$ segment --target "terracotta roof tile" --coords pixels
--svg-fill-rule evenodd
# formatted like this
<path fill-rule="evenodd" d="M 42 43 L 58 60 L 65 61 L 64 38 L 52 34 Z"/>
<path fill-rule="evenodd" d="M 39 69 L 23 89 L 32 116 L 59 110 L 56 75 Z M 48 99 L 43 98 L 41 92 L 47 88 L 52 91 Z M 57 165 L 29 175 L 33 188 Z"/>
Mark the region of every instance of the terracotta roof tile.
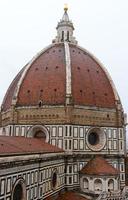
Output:
<path fill-rule="evenodd" d="M 26 67 L 22 68 L 23 69 L 19 72 L 10 85 L 5 95 L 4 99 L 2 103 L 2 111 L 6 111 L 7 110 L 11 107 L 12 101 L 14 94 L 14 92 L 18 83 L 19 80 L 22 75 L 23 72 L 25 68 Z"/>
<path fill-rule="evenodd" d="M 45 141 L 41 139 L 32 138 L 18 137 L 4 136 L 0 136 L 0 155 L 8 154 L 20 154 L 37 153 L 50 153 L 59 152 L 63 152 L 63 150 L 58 148 L 58 147 L 52 145 L 48 143 L 45 143 Z"/>
<path fill-rule="evenodd" d="M 32 64 L 27 73 L 23 81 L 19 92 L 17 105 L 19 106 L 38 105 L 39 100 L 42 100 L 43 104 L 48 104 L 52 105 L 63 104 L 65 103 L 65 89 L 66 85 L 65 64 L 64 47 L 62 43 L 61 45 L 56 45 L 51 48 L 49 48 L 46 52 L 41 54 Z"/>
<path fill-rule="evenodd" d="M 120 172 L 111 165 L 103 158 L 99 156 L 98 157 L 94 157 L 96 158 L 90 160 L 83 168 L 81 171 L 82 174 L 93 175 L 118 175 L 119 173 Z"/>
<path fill-rule="evenodd" d="M 17 103 L 16 106 L 33 106 L 38 105 L 40 100 L 42 101 L 44 105 L 65 105 L 66 91 L 66 68 L 65 57 L 64 44 L 55 44 L 37 57 L 30 66 L 21 84 L 17 99 Z M 114 93 L 109 79 L 100 65 L 90 54 L 81 49 L 77 46 L 70 44 L 71 65 L 72 83 L 72 93 L 73 103 L 79 105 L 95 106 L 99 107 L 112 108 L 116 108 L 115 101 Z M 22 71 L 16 77 L 10 86 L 3 102 L 3 109 L 4 111 L 10 108 L 13 95 L 23 71 L 25 68 L 24 67 Z"/>
<path fill-rule="evenodd" d="M 72 87 L 74 102 L 74 104 L 83 105 L 102 107 L 114 108 L 115 106 L 115 99 L 113 90 L 111 86 L 109 78 L 106 75 L 102 67 L 94 60 L 90 54 L 85 52 L 77 47 L 78 46 L 70 45 L 71 60 L 72 66 Z"/>

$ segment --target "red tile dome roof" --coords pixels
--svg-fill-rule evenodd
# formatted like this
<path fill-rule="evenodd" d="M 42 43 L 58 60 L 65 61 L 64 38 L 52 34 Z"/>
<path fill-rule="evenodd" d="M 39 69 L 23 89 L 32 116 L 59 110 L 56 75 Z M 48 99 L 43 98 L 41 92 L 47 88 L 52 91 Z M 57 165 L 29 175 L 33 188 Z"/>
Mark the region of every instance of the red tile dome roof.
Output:
<path fill-rule="evenodd" d="M 2 106 L 3 112 L 9 109 L 13 103 L 18 107 L 25 106 L 35 106 L 39 104 L 39 101 L 42 101 L 43 105 L 65 105 L 66 99 L 67 76 L 66 67 L 67 63 L 66 58 L 66 52 L 65 48 L 64 43 L 55 43 L 44 50 L 40 53 L 29 63 L 22 69 L 13 81 L 10 86 L 5 96 Z M 116 92 L 112 84 L 112 82 L 108 74 L 104 68 L 99 63 L 96 58 L 86 51 L 77 45 L 68 43 L 69 50 L 70 56 L 71 83 L 71 91 L 72 103 L 76 105 L 87 106 L 95 106 L 103 108 L 116 108 Z"/>
<path fill-rule="evenodd" d="M 105 176 L 112 175 L 117 175 L 119 174 L 119 170 L 118 170 L 111 165 L 103 158 L 99 156 L 95 157 L 95 158 L 90 160 L 82 169 L 81 172 L 82 174 L 93 175 L 105 175 L 103 176 L 107 175 Z"/>

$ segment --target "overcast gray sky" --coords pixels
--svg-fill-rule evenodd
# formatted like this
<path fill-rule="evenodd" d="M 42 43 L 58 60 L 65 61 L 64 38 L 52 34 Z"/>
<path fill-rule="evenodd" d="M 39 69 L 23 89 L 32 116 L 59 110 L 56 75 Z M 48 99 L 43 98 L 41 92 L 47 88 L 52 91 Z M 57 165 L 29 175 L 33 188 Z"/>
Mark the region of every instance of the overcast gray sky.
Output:
<path fill-rule="evenodd" d="M 80 45 L 94 54 L 104 65 L 108 70 L 115 84 L 122 101 L 125 112 L 128 112 L 128 36 L 128 0 L 57 0 L 0 0 L 0 104 L 7 89 L 12 80 L 18 72 L 35 54 L 46 46 L 49 45 L 56 34 L 56 30 L 55 30 L 57 23 L 63 15 L 63 8 L 66 2 L 69 6 L 69 16 L 73 21 L 75 28 L 75 32 L 74 34 Z"/>

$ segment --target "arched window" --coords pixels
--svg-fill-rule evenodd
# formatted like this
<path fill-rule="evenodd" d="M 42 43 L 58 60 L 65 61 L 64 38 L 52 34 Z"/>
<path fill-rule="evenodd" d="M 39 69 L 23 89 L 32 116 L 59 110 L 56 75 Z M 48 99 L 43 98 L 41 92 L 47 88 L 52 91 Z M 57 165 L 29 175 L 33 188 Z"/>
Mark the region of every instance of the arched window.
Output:
<path fill-rule="evenodd" d="M 69 43 L 69 31 L 67 31 L 67 40 Z"/>
<path fill-rule="evenodd" d="M 14 186 L 12 191 L 12 195 L 11 199 L 14 200 L 26 200 L 26 187 L 23 179 L 18 179 L 20 180 L 17 180 Z"/>
<path fill-rule="evenodd" d="M 112 179 L 111 178 L 108 182 L 108 191 L 113 191 L 114 189 L 114 180 Z"/>
<path fill-rule="evenodd" d="M 64 31 L 62 31 L 62 38 L 61 40 L 63 43 L 64 39 Z"/>
<path fill-rule="evenodd" d="M 85 189 L 89 189 L 89 182 L 85 177 L 83 180 L 83 188 Z"/>
<path fill-rule="evenodd" d="M 95 191 L 102 191 L 102 181 L 100 179 L 96 179 L 94 182 L 94 185 Z"/>
<path fill-rule="evenodd" d="M 22 200 L 23 195 L 23 191 L 22 186 L 19 182 L 19 184 L 17 184 L 14 190 L 13 195 L 13 200 Z"/>
<path fill-rule="evenodd" d="M 6 135 L 6 131 L 5 126 L 2 131 L 2 134 L 5 135 Z"/>
<path fill-rule="evenodd" d="M 43 103 L 41 100 L 38 102 L 38 106 L 41 107 L 42 107 Z"/>
<path fill-rule="evenodd" d="M 57 173 L 58 172 L 54 171 L 52 177 L 52 185 L 53 189 L 56 187 L 57 183 Z"/>

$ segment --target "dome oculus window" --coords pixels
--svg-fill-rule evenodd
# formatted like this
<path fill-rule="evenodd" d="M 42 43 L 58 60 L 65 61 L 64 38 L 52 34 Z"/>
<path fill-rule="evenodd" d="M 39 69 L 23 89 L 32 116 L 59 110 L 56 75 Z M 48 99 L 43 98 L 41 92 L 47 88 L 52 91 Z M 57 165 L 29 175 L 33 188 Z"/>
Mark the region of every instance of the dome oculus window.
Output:
<path fill-rule="evenodd" d="M 34 137 L 36 138 L 40 138 L 46 140 L 46 135 L 42 130 L 38 130 L 35 134 Z"/>
<path fill-rule="evenodd" d="M 32 127 L 28 130 L 27 137 L 31 137 L 35 138 L 42 139 L 46 142 L 49 142 L 49 132 L 45 126 L 40 125 L 36 125 Z"/>
<path fill-rule="evenodd" d="M 97 133 L 95 132 L 91 132 L 88 137 L 88 140 L 91 145 L 95 145 L 99 143 L 99 137 Z"/>
<path fill-rule="evenodd" d="M 99 128 L 93 128 L 89 130 L 86 136 L 86 138 L 87 144 L 90 149 L 94 151 L 99 151 L 103 149 L 106 143 L 106 136 L 104 131 L 103 131 Z"/>

